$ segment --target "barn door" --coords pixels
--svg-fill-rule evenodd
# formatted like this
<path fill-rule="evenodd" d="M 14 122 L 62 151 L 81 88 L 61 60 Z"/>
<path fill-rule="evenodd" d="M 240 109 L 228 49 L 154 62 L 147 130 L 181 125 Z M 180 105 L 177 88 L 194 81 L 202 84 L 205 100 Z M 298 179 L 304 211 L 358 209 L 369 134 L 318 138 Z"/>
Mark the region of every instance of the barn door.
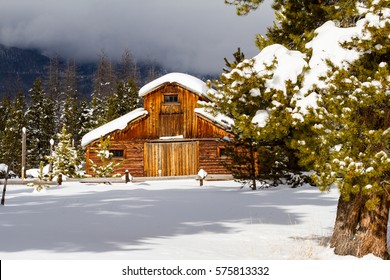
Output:
<path fill-rule="evenodd" d="M 199 163 L 199 142 L 175 142 L 163 143 L 159 143 L 145 143 L 145 156 L 144 167 L 146 176 L 169 176 L 192 175 L 197 174 Z"/>

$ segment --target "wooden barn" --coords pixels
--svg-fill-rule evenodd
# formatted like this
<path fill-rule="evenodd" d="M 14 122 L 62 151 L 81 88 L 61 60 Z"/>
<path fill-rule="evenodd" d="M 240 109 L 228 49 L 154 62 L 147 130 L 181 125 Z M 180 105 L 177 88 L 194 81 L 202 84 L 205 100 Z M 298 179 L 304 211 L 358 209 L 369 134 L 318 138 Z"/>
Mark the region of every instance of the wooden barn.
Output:
<path fill-rule="evenodd" d="M 204 169 L 209 174 L 225 174 L 229 172 L 221 164 L 226 158 L 224 154 L 224 144 L 219 140 L 228 134 L 226 130 L 227 118 L 215 117 L 207 113 L 203 108 L 199 108 L 198 101 L 208 101 L 207 94 L 208 88 L 204 82 L 195 77 L 180 73 L 170 73 L 151 82 L 140 89 L 139 95 L 144 101 L 144 108 L 139 108 L 88 133 L 82 138 L 82 144 L 86 151 L 87 164 L 86 171 L 90 175 L 89 159 L 96 163 L 100 162 L 97 156 L 97 145 L 101 136 L 111 138 L 111 146 L 110 150 L 114 156 L 113 160 L 123 162 L 115 172 L 123 174 L 127 170 L 134 176 L 169 176 L 192 175 L 197 174 L 200 169 Z"/>

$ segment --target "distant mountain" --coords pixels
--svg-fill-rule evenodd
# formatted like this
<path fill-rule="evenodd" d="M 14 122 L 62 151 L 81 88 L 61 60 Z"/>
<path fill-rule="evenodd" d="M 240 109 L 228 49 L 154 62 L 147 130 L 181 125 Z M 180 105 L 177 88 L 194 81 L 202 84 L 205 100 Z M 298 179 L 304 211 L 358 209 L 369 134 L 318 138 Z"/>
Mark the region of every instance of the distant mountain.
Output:
<path fill-rule="evenodd" d="M 24 49 L 13 47 L 6 47 L 0 44 L 0 98 L 6 93 L 14 95 L 17 89 L 22 89 L 25 93 L 32 87 L 35 80 L 38 77 L 44 80 L 47 73 L 50 62 L 50 58 L 41 54 L 39 50 L 29 49 Z M 96 62 L 88 63 L 76 63 L 77 67 L 78 82 L 79 90 L 84 96 L 89 97 L 92 89 L 93 81 L 93 77 L 96 70 Z M 153 68 L 157 76 L 160 76 L 166 73 L 166 70 L 160 65 L 154 62 L 146 61 L 141 61 L 136 63 L 140 73 L 138 84 L 143 85 L 147 80 L 149 73 L 149 69 Z M 64 70 L 66 64 L 64 61 L 60 61 L 60 66 Z"/>
<path fill-rule="evenodd" d="M 39 51 L 30 49 L 25 50 L 13 47 L 8 48 L 0 44 L 0 95 L 3 95 L 5 92 L 15 88 L 15 83 L 18 76 L 19 82 L 19 87 L 26 89 L 31 88 L 32 85 L 36 77 L 43 76 L 45 73 L 50 60 L 49 58 L 40 54 Z"/>

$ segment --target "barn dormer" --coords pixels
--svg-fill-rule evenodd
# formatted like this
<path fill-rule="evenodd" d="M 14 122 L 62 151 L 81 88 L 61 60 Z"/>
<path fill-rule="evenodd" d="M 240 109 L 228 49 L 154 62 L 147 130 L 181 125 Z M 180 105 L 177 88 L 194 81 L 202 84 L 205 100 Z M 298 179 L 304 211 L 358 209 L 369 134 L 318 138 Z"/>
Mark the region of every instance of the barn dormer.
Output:
<path fill-rule="evenodd" d="M 196 133 L 196 118 L 194 112 L 198 101 L 204 101 L 208 100 L 207 95 L 208 88 L 204 82 L 197 78 L 183 73 L 170 73 L 151 82 L 140 89 L 139 94 L 144 100 L 144 109 L 149 112 L 149 137 L 152 138 L 183 136 L 183 138 L 194 138 Z"/>

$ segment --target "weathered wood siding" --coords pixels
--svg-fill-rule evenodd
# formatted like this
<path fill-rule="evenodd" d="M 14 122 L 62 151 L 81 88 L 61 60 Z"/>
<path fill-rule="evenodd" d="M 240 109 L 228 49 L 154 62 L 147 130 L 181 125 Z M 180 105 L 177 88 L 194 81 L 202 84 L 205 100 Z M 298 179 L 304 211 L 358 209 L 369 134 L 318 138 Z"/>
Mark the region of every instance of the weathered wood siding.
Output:
<path fill-rule="evenodd" d="M 184 127 L 184 114 L 175 114 L 169 115 L 165 114 L 161 114 L 159 120 L 159 135 L 160 137 L 167 136 L 174 136 L 183 135 L 185 134 Z"/>
<path fill-rule="evenodd" d="M 217 139 L 204 139 L 199 141 L 199 169 L 204 169 L 207 173 L 212 174 L 227 174 L 231 173 L 222 165 L 227 162 L 227 158 L 223 156 L 221 157 L 219 153 L 219 150 L 224 148 L 224 144 Z"/>
<path fill-rule="evenodd" d="M 132 176 L 137 176 L 139 177 L 144 176 L 144 141 L 140 140 L 134 141 L 111 141 L 111 145 L 110 149 L 115 150 L 124 150 L 124 155 L 125 156 L 111 159 L 116 163 L 121 161 L 121 165 L 114 172 L 124 175 L 126 170 L 128 170 Z M 88 161 L 90 159 L 97 164 L 101 164 L 101 162 L 97 155 L 97 143 L 87 149 L 87 168 L 86 173 L 94 175 L 90 169 Z"/>
<path fill-rule="evenodd" d="M 199 145 L 198 141 L 192 141 L 178 142 L 156 142 L 158 143 L 149 142 L 145 143 L 145 147 L 144 166 L 145 170 L 144 174 L 147 176 L 171 176 L 190 175 L 194 175 L 198 173 L 199 149 Z"/>
<path fill-rule="evenodd" d="M 146 120 L 149 116 L 147 115 L 143 117 L 130 123 L 124 130 L 114 132 L 111 136 L 112 141 L 110 142 L 121 141 L 127 141 L 135 139 L 147 139 L 148 137 L 146 124 Z"/>
<path fill-rule="evenodd" d="M 222 138 L 226 136 L 230 134 L 224 130 L 220 125 L 213 123 L 209 120 L 207 120 L 204 118 L 198 115 L 197 117 L 196 130 L 197 128 L 196 134 L 196 138 Z"/>
<path fill-rule="evenodd" d="M 144 99 L 144 107 L 149 113 L 146 123 L 148 139 L 156 139 L 162 136 L 171 136 L 182 135 L 186 138 L 194 138 L 196 133 L 196 118 L 193 110 L 197 107 L 197 102 L 200 98 L 199 96 L 176 84 L 166 84 L 145 96 Z M 164 103 L 164 96 L 171 94 L 178 94 L 178 102 L 171 104 Z"/>

